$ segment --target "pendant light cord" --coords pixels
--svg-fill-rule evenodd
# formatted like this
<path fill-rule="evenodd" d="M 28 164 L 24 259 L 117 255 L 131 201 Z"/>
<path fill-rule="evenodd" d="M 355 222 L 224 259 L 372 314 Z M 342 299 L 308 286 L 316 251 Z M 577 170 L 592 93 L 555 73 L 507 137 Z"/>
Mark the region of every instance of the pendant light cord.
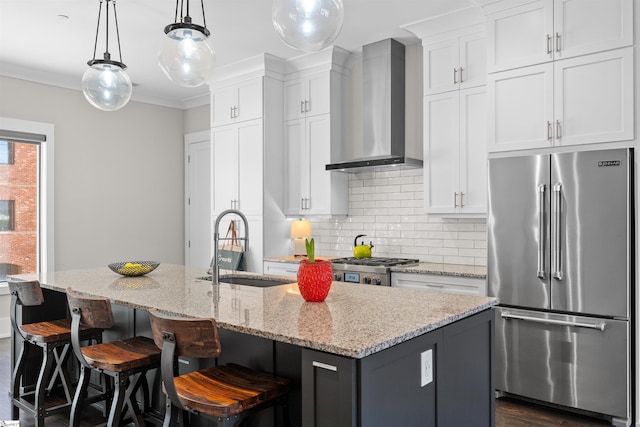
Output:
<path fill-rule="evenodd" d="M 205 14 L 204 9 L 204 5 L 203 1 L 205 0 L 201 0 L 201 5 L 203 17 L 203 25 L 205 29 L 207 28 Z"/>
<path fill-rule="evenodd" d="M 97 24 L 95 40 L 94 45 L 93 60 L 95 60 L 96 56 L 98 38 L 99 34 L 99 30 L 101 15 L 102 6 L 103 0 L 100 0 L 99 10 L 98 15 L 98 24 Z"/>
<path fill-rule="evenodd" d="M 119 35 L 119 30 L 117 14 L 116 7 L 116 2 L 117 1 L 113 0 L 113 7 L 114 15 L 116 30 L 117 41 L 118 45 L 119 56 L 119 60 L 122 64 L 123 62 L 121 51 L 121 47 Z M 107 38 L 108 36 L 108 31 L 107 33 Z"/>

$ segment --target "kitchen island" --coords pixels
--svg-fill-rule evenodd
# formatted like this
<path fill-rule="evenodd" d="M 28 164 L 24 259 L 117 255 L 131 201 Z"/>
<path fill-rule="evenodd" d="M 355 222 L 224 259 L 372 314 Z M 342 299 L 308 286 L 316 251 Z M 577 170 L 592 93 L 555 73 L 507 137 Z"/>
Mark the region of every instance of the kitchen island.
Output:
<path fill-rule="evenodd" d="M 465 425 L 493 425 L 493 306 L 498 302 L 492 298 L 456 295 L 334 282 L 324 303 L 306 303 L 301 297 L 295 283 L 271 287 L 253 287 L 222 283 L 217 287 L 202 278 L 205 270 L 177 265 L 162 264 L 154 271 L 142 277 L 122 277 L 105 268 L 13 276 L 23 280 L 38 279 L 44 289 L 59 294 L 69 287 L 86 295 L 106 297 L 121 308 L 118 318 L 125 324 L 120 331 L 151 336 L 145 311 L 154 307 L 170 314 L 216 318 L 220 328 L 223 352 L 219 362 L 235 361 L 291 378 L 294 389 L 291 394 L 291 409 L 294 425 L 312 426 Z"/>

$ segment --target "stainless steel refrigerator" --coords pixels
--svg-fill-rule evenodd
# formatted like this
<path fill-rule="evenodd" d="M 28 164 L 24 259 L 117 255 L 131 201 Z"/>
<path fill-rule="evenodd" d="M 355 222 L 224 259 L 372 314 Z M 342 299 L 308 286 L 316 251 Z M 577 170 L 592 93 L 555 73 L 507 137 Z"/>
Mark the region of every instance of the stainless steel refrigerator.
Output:
<path fill-rule="evenodd" d="M 498 391 L 592 413 L 603 414 L 617 425 L 628 426 L 631 422 L 631 377 L 633 316 L 632 287 L 634 283 L 633 149 L 612 149 L 489 159 L 488 272 L 488 293 L 499 298 L 496 326 L 496 387 Z"/>

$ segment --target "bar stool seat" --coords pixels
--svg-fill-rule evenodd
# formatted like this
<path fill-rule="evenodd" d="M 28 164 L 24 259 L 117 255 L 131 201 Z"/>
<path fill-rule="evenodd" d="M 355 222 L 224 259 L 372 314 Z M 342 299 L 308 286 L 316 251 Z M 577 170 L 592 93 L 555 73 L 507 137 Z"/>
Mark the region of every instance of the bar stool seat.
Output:
<path fill-rule="evenodd" d="M 155 310 L 150 310 L 149 314 L 155 343 L 162 351 L 161 371 L 164 390 L 167 397 L 164 427 L 177 426 L 179 413 L 186 417 L 185 412 L 208 415 L 223 426 L 232 425 L 241 425 L 248 415 L 256 411 L 278 404 L 282 407 L 284 424 L 290 427 L 290 422 L 287 404 L 287 394 L 289 390 L 289 380 L 235 364 L 224 364 L 178 376 L 178 356 L 201 358 L 217 358 L 221 351 L 215 319 L 178 318 L 166 316 Z"/>
<path fill-rule="evenodd" d="M 114 323 L 111 305 L 108 299 L 84 296 L 68 287 L 67 298 L 72 317 L 71 330 L 71 340 L 74 353 L 80 364 L 81 370 L 79 382 L 73 401 L 70 420 L 70 427 L 78 427 L 82 406 L 88 403 L 104 400 L 111 404 L 107 424 L 112 427 L 119 426 L 125 415 L 130 415 L 135 426 L 145 426 L 144 418 L 136 399 L 136 394 L 141 388 L 147 403 L 149 394 L 147 387 L 146 374 L 149 370 L 158 368 L 160 364 L 160 351 L 154 344 L 152 339 L 140 336 L 81 347 L 78 333 L 81 325 L 111 329 Z M 107 393 L 86 397 L 91 371 L 96 371 L 111 378 L 114 384 L 113 396 Z"/>
<path fill-rule="evenodd" d="M 12 419 L 19 419 L 19 409 L 34 417 L 36 426 L 44 426 L 44 418 L 55 413 L 67 410 L 72 404 L 71 396 L 73 392 L 71 375 L 67 368 L 68 357 L 71 344 L 71 323 L 69 318 L 18 325 L 16 317 L 16 310 L 18 305 L 29 307 L 42 305 L 44 299 L 40 285 L 38 281 L 16 281 L 9 278 L 8 285 L 12 296 L 11 311 L 11 320 L 15 335 L 22 338 L 22 348 L 16 362 L 12 376 L 11 388 L 12 410 Z M 24 377 L 29 367 L 27 361 L 32 347 L 40 347 L 43 357 L 34 391 L 25 391 Z M 66 400 L 53 406 L 45 404 L 45 397 L 51 394 L 59 379 Z M 79 332 L 79 338 L 84 341 L 89 340 L 100 342 L 102 329 L 84 327 Z"/>

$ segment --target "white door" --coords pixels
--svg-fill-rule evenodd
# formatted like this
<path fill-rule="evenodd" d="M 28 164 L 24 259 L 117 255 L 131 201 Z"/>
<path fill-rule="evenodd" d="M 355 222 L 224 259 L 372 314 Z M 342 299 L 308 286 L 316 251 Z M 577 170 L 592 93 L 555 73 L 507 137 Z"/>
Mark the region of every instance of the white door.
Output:
<path fill-rule="evenodd" d="M 553 59 L 553 0 L 540 0 L 487 15 L 487 69 L 490 73 L 549 61 Z"/>
<path fill-rule="evenodd" d="M 569 145 L 630 140 L 634 139 L 633 80 L 633 47 L 615 50 L 558 61 L 554 62 L 555 114 L 555 132 L 556 144 Z"/>
<path fill-rule="evenodd" d="M 497 151 L 514 150 L 533 148 L 546 148 L 553 145 L 553 63 L 547 63 L 488 75 L 487 87 L 489 120 L 488 136 L 489 152 Z"/>
<path fill-rule="evenodd" d="M 212 131 L 213 161 L 214 169 L 214 201 L 213 206 L 214 216 L 227 209 L 235 208 L 238 197 L 238 132 L 236 124 L 215 128 Z"/>
<path fill-rule="evenodd" d="M 187 164 L 188 190 L 187 200 L 188 218 L 188 246 L 186 264 L 191 266 L 208 267 L 211 263 L 213 235 L 212 231 L 211 208 L 212 171 L 211 166 L 211 141 L 208 139 L 204 141 L 193 142 L 188 144 L 188 160 Z"/>
<path fill-rule="evenodd" d="M 478 87 L 460 91 L 460 167 L 460 213 L 471 214 L 486 214 L 487 210 L 487 138 L 486 126 L 487 122 L 486 95 L 486 87 Z"/>
<path fill-rule="evenodd" d="M 459 188 L 459 91 L 453 91 L 424 97 L 424 117 L 425 129 L 424 148 L 427 164 L 424 169 L 425 181 L 425 203 L 427 213 L 436 214 L 444 214 L 457 213 L 460 201 Z"/>
<path fill-rule="evenodd" d="M 585 54 L 608 50 L 633 45 L 633 0 L 555 0 L 554 22 L 555 30 L 554 51 L 555 59 L 567 58 Z"/>

